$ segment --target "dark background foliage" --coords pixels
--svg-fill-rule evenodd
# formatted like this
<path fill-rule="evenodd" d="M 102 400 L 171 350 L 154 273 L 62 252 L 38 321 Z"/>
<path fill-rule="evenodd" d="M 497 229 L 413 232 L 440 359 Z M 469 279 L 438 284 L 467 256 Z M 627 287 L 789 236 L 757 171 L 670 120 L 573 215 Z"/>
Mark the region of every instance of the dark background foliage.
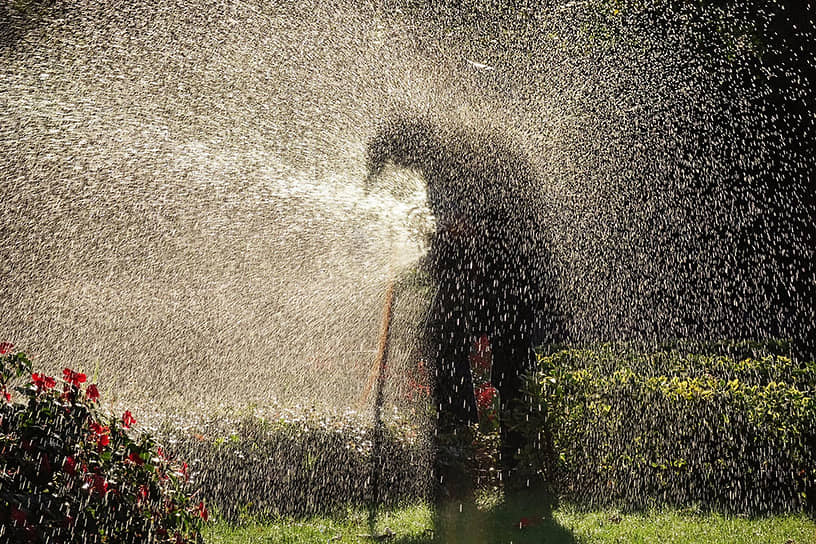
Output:
<path fill-rule="evenodd" d="M 455 3 L 433 0 L 392 0 L 386 5 L 409 13 L 417 28 L 433 36 L 428 45 L 466 43 L 472 55 L 488 64 L 509 66 L 508 73 L 545 70 L 549 59 L 546 33 L 553 31 L 552 12 L 562 13 L 563 24 L 581 31 L 582 41 L 574 46 L 579 53 L 590 47 L 602 67 L 606 57 L 627 50 L 643 59 L 666 63 L 667 96 L 652 96 L 650 107 L 630 119 L 632 154 L 640 143 L 650 146 L 643 157 L 633 156 L 634 174 L 657 190 L 632 197 L 644 199 L 638 208 L 655 210 L 643 217 L 641 231 L 650 233 L 640 251 L 653 253 L 656 246 L 671 254 L 657 256 L 670 270 L 674 285 L 682 285 L 682 290 L 657 285 L 652 306 L 672 308 L 675 314 L 668 322 L 640 323 L 623 332 L 623 338 L 641 337 L 656 340 L 669 335 L 704 338 L 731 337 L 762 338 L 791 337 L 795 357 L 816 359 L 815 293 L 816 195 L 813 154 L 816 149 L 816 100 L 812 89 L 816 86 L 816 9 L 813 3 L 788 0 L 773 3 L 753 0 L 654 0 L 593 0 L 571 10 L 576 3 L 546 0 L 513 1 L 477 0 Z M 610 332 L 596 326 L 586 339 L 608 340 Z M 501 93 L 517 92 L 494 81 Z M 666 141 L 648 143 L 656 133 Z"/>

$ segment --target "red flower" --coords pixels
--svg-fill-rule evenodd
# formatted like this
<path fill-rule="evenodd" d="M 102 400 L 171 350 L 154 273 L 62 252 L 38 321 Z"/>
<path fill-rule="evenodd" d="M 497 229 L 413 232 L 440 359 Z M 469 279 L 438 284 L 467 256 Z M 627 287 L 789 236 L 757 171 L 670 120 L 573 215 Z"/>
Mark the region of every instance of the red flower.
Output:
<path fill-rule="evenodd" d="M 410 402 L 416 397 L 422 398 L 430 396 L 430 386 L 424 383 L 424 379 L 427 375 L 426 368 L 426 364 L 424 360 L 420 359 L 417 366 L 416 376 L 420 378 L 418 380 L 411 376 L 409 376 L 407 381 L 408 389 L 405 394 L 405 396 Z"/>
<path fill-rule="evenodd" d="M 86 482 L 90 485 L 90 489 L 103 497 L 107 493 L 108 489 L 108 483 L 102 475 L 98 474 L 93 474 L 86 477 Z"/>
<path fill-rule="evenodd" d="M 128 430 L 129 428 L 136 423 L 136 419 L 133 416 L 129 410 L 125 411 L 122 417 L 123 427 Z"/>
<path fill-rule="evenodd" d="M 185 481 L 189 481 L 189 477 L 188 466 L 186 462 L 183 462 L 180 469 L 180 474 L 184 477 Z"/>
<path fill-rule="evenodd" d="M 9 353 L 14 344 L 7 342 L 3 342 L 1 343 L 0 344 L 0 355 L 5 355 Z"/>
<path fill-rule="evenodd" d="M 99 423 L 95 421 L 90 421 L 90 428 L 94 435 L 101 435 L 109 433 L 109 427 L 103 426 Z"/>
<path fill-rule="evenodd" d="M 527 518 L 523 517 L 519 520 L 518 525 L 519 529 L 523 529 L 528 527 L 531 525 L 531 521 Z"/>
<path fill-rule="evenodd" d="M 199 515 L 205 522 L 208 521 L 208 512 L 205 506 L 204 505 L 203 501 L 200 501 L 199 505 L 197 507 L 198 513 Z"/>
<path fill-rule="evenodd" d="M 61 400 L 67 403 L 72 403 L 75 396 L 72 391 L 72 387 L 66 383 L 63 388 L 63 392 L 60 396 Z"/>
<path fill-rule="evenodd" d="M 82 373 L 78 373 L 68 368 L 64 368 L 63 373 L 65 381 L 77 387 L 78 387 L 87 380 L 87 376 Z"/>
<path fill-rule="evenodd" d="M 147 500 L 149 495 L 149 489 L 147 485 L 148 484 L 142 484 L 139 488 L 137 492 L 137 502 L 139 502 Z"/>
<path fill-rule="evenodd" d="M 100 395 L 96 384 L 90 384 L 87 388 L 86 393 L 86 397 L 91 401 L 99 401 Z"/>
<path fill-rule="evenodd" d="M 76 475 L 76 463 L 75 459 L 71 456 L 67 456 L 64 461 L 63 466 L 63 471 L 70 475 Z"/>
<path fill-rule="evenodd" d="M 128 460 L 133 463 L 139 466 L 143 465 L 144 464 L 144 460 L 142 458 L 139 454 L 135 452 L 131 452 L 128 456 Z"/>
<path fill-rule="evenodd" d="M 485 383 L 478 386 L 476 390 L 476 399 L 479 410 L 482 411 L 489 409 L 492 404 L 497 392 L 496 388 L 489 383 Z"/>
<path fill-rule="evenodd" d="M 12 398 L 9 392 L 3 387 L 2 393 L 5 401 L 10 404 L 12 402 Z"/>
<path fill-rule="evenodd" d="M 413 378 L 409 377 L 408 380 L 408 390 L 405 395 L 408 400 L 411 401 L 413 400 L 415 396 L 422 398 L 428 397 L 430 394 L 430 386 L 421 383 Z"/>
<path fill-rule="evenodd" d="M 93 437 L 96 441 L 97 445 L 97 449 L 100 451 L 105 447 L 109 445 L 110 441 L 109 432 L 110 431 L 109 427 L 100 425 L 98 422 L 92 421 L 90 424 L 90 428 L 93 434 Z"/>
<path fill-rule="evenodd" d="M 56 385 L 56 381 L 53 377 L 47 376 L 43 374 L 33 373 L 32 376 L 32 383 L 36 386 L 38 393 L 46 389 L 53 389 Z"/>

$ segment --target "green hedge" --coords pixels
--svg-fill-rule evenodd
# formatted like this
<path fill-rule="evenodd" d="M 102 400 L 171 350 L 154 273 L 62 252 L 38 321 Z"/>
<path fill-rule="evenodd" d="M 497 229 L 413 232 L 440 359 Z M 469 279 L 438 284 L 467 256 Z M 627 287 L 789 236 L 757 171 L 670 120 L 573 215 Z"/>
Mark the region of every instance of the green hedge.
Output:
<path fill-rule="evenodd" d="M 522 467 L 555 485 L 560 495 L 583 504 L 640 508 L 660 505 L 693 506 L 747 514 L 814 509 L 816 483 L 816 364 L 796 364 L 786 357 L 772 354 L 743 359 L 710 353 L 689 353 L 676 347 L 651 353 L 641 353 L 618 346 L 605 346 L 595 349 L 567 349 L 539 356 L 538 366 L 527 381 L 527 404 L 516 408 L 513 418 L 528 438 L 522 456 Z M 734 353 L 757 348 L 746 344 L 726 351 Z"/>
<path fill-rule="evenodd" d="M 236 413 L 179 416 L 170 418 L 152 430 L 176 454 L 190 460 L 192 480 L 210 507 L 222 517 L 236 521 L 245 516 L 313 515 L 343 511 L 350 505 L 365 505 L 375 500 L 380 504 L 392 505 L 424 499 L 430 483 L 428 449 L 423 436 L 407 419 L 389 414 L 378 428 L 373 426 L 370 415 L 352 412 L 331 413 L 307 407 L 292 409 L 269 407 L 263 411 L 251 409 Z M 372 479 L 377 474 L 376 498 Z M 379 430 L 379 446 L 374 445 Z M 375 448 L 380 451 L 375 460 Z"/>

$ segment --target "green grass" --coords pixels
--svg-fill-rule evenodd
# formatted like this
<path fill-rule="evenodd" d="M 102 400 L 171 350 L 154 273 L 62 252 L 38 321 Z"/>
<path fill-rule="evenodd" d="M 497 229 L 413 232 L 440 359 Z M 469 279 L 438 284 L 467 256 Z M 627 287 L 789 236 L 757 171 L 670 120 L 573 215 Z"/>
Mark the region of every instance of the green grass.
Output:
<path fill-rule="evenodd" d="M 384 535 L 387 529 L 395 533 L 393 537 L 382 541 L 400 544 L 417 544 L 432 542 L 433 512 L 428 505 L 416 505 L 379 513 L 373 533 L 369 525 L 367 512 L 360 510 L 349 510 L 345 516 L 329 517 L 315 517 L 304 520 L 285 518 L 264 521 L 250 520 L 240 525 L 217 521 L 209 525 L 203 533 L 206 544 L 278 543 L 285 544 L 336 543 L 340 544 L 374 542 L 378 541 L 366 535 Z"/>
<path fill-rule="evenodd" d="M 794 515 L 749 519 L 712 514 L 706 515 L 667 510 L 633 514 L 622 514 L 613 510 L 584 512 L 568 507 L 562 507 L 547 515 L 547 503 L 528 499 L 481 509 L 472 504 L 451 503 L 435 510 L 426 505 L 409 506 L 380 513 L 373 534 L 382 537 L 389 529 L 394 534 L 387 538 L 372 538 L 366 511 L 351 510 L 344 516 L 311 518 L 305 521 L 288 518 L 265 521 L 249 521 L 239 526 L 223 522 L 213 522 L 203 534 L 208 544 L 278 543 L 284 544 L 337 543 L 343 544 L 379 542 L 398 544 L 442 543 L 447 544 L 529 543 L 558 544 L 656 543 L 661 544 L 816 544 L 816 522 L 803 515 Z M 526 528 L 518 527 L 524 517 Z"/>
<path fill-rule="evenodd" d="M 687 514 L 675 511 L 659 511 L 647 513 L 622 515 L 608 511 L 586 513 L 565 510 L 556 512 L 554 517 L 560 525 L 570 530 L 578 543 L 623 543 L 630 544 L 649 543 L 672 544 L 762 544 L 812 544 L 816 543 L 816 523 L 803 515 L 791 515 L 752 519 L 726 517 L 718 514 L 704 515 Z"/>

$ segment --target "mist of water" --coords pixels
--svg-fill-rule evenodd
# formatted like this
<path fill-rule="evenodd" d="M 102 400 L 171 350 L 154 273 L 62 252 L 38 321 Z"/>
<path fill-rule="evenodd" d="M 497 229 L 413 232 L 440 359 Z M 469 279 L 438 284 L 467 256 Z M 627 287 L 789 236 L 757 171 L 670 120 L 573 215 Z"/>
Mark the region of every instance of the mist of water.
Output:
<path fill-rule="evenodd" d="M 507 39 L 502 32 L 513 18 L 501 12 L 485 11 L 477 24 L 456 27 L 457 13 L 394 3 L 274 2 L 248 0 L 177 2 L 17 2 L 1 11 L 4 44 L 0 47 L 0 339 L 10 339 L 41 363 L 85 369 L 114 399 L 145 410 L 268 404 L 322 404 L 340 409 L 359 406 L 377 345 L 384 293 L 390 281 L 414 268 L 424 251 L 422 234 L 430 225 L 422 181 L 412 172 L 389 171 L 382 178 L 387 186 L 364 191 L 364 146 L 380 119 L 396 111 L 420 113 L 450 127 L 463 127 L 525 152 L 538 170 L 541 235 L 550 241 L 571 340 L 797 334 L 813 292 L 795 290 L 814 283 L 807 213 L 789 221 L 776 215 L 787 203 L 796 211 L 811 191 L 799 165 L 802 152 L 791 151 L 791 176 L 782 192 L 751 184 L 780 166 L 775 160 L 787 150 L 803 150 L 802 133 L 772 122 L 774 113 L 755 98 L 773 90 L 768 83 L 733 87 L 742 66 L 758 56 L 752 32 L 734 23 L 716 62 L 699 54 L 699 36 L 683 10 L 665 12 L 664 34 L 641 14 L 610 12 L 598 27 L 597 5 L 555 2 L 549 9 L 521 11 L 531 18 L 522 40 Z M 428 293 L 407 295 L 396 303 L 394 368 L 407 368 Z M 739 9 L 711 12 L 739 23 Z"/>

